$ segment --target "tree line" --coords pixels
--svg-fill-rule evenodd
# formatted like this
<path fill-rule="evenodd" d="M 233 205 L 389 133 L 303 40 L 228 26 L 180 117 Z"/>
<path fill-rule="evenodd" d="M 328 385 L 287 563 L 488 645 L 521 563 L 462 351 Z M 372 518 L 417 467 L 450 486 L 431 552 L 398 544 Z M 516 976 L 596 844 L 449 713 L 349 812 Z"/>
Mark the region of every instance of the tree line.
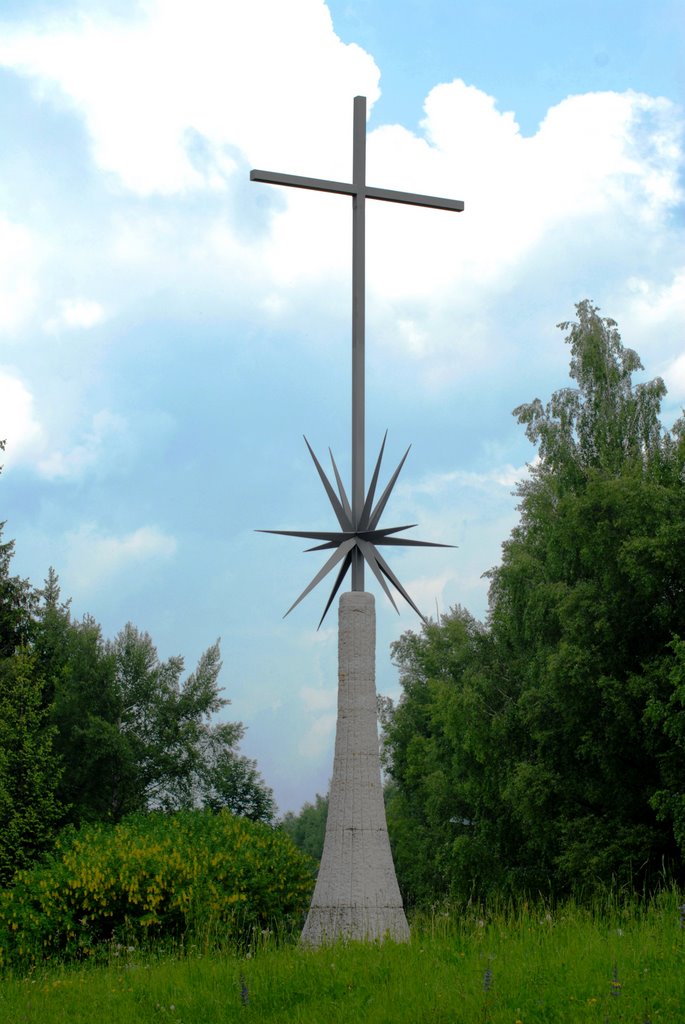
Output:
<path fill-rule="evenodd" d="M 205 650 L 196 667 L 184 680 L 184 658 L 177 656 L 161 661 L 150 636 L 128 623 L 112 641 L 103 637 L 100 625 L 88 614 L 79 620 L 71 615 L 70 602 L 61 600 L 58 576 L 51 568 L 42 589 L 11 573 L 14 542 L 3 540 L 0 523 L 0 886 L 8 884 L 17 870 L 27 867 L 51 848 L 57 833 L 65 827 L 100 822 L 115 823 L 134 812 L 202 807 L 217 810 L 223 807 L 249 819 L 273 822 L 276 808 L 272 793 L 259 774 L 256 763 L 241 754 L 238 747 L 245 730 L 240 722 L 216 721 L 216 715 L 230 702 L 222 697 L 218 681 L 221 665 L 219 641 Z"/>

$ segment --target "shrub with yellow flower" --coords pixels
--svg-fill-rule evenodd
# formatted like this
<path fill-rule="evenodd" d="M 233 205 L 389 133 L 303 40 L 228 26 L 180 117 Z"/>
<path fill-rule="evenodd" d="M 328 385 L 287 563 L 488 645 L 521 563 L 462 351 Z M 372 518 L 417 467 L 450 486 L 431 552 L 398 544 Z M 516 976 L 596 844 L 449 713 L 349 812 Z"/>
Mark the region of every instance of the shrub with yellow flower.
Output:
<path fill-rule="evenodd" d="M 87 958 L 109 941 L 130 943 L 152 939 L 219 940 L 242 944 L 257 930 L 280 928 L 296 920 L 307 909 L 314 883 L 314 865 L 280 829 L 231 816 L 229 812 L 184 811 L 171 816 L 160 813 L 134 816 L 114 826 L 92 825 L 66 834 L 54 856 L 43 864 L 18 874 L 11 889 L 0 891 L 0 966 L 27 967 L 40 960 Z"/>

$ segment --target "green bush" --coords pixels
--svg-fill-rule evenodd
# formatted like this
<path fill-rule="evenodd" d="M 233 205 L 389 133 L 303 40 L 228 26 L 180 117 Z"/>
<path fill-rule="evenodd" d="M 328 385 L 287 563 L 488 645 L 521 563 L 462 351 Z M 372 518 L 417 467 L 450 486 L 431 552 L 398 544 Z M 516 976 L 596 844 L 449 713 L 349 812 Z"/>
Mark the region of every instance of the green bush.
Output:
<path fill-rule="evenodd" d="M 314 883 L 314 866 L 281 831 L 222 812 L 188 811 L 169 816 L 159 813 L 131 817 L 114 826 L 94 825 L 66 832 L 58 839 L 56 852 L 41 865 L 18 873 L 11 888 L 0 891 L 0 966 L 25 968 L 42 960 L 88 958 L 103 950 L 108 942 L 137 943 L 155 940 L 207 941 L 211 938 L 237 944 L 247 942 L 256 929 L 278 929 L 293 924 L 307 907 Z"/>

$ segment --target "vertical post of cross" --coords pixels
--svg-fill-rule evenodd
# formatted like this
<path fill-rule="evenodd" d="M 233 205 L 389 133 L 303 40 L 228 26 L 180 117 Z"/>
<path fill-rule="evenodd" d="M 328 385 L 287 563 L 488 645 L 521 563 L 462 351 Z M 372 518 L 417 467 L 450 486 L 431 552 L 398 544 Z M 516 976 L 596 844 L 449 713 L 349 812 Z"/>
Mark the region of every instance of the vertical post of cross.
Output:
<path fill-rule="evenodd" d="M 355 527 L 359 523 L 364 503 L 365 479 L 365 208 L 366 166 L 366 98 L 358 95 L 354 100 L 353 139 L 353 230 L 352 315 L 352 516 Z M 353 591 L 364 592 L 364 559 L 360 549 L 356 546 L 352 552 L 352 574 L 351 587 Z"/>

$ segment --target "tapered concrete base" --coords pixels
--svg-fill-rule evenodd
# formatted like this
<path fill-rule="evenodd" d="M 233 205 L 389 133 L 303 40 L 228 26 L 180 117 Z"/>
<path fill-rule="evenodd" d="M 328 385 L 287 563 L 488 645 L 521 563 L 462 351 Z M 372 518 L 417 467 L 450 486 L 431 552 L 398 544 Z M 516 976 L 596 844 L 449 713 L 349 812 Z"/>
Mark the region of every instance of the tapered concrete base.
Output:
<path fill-rule="evenodd" d="M 408 941 L 409 931 L 396 878 L 389 841 L 381 786 L 375 680 L 375 605 L 373 595 L 363 592 L 349 592 L 342 594 L 339 605 L 339 673 L 338 716 L 333 771 L 323 855 L 311 905 L 301 938 L 302 943 L 316 946 L 342 938 L 366 941 L 388 937 L 396 941 Z"/>

